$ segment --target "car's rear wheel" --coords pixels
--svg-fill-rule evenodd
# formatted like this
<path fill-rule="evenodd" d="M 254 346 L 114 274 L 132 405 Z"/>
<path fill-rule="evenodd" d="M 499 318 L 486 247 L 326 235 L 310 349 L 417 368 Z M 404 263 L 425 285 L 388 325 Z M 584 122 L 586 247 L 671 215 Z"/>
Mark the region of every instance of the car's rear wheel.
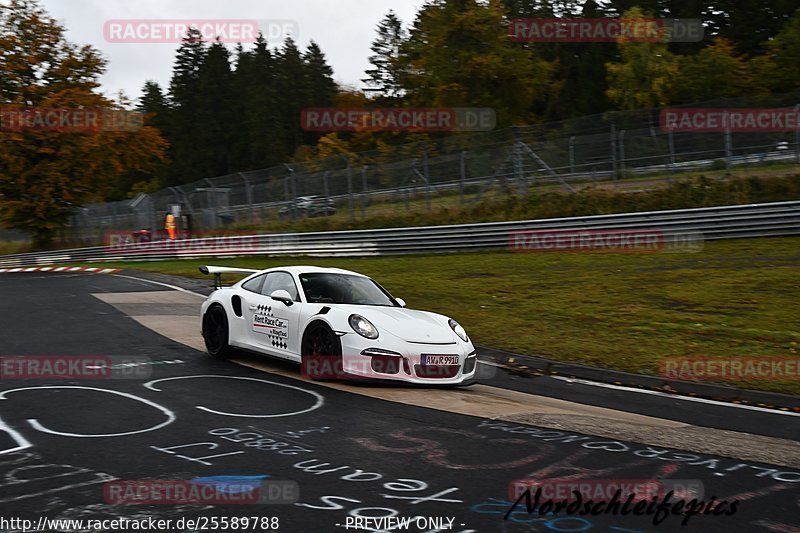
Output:
<path fill-rule="evenodd" d="M 215 304 L 208 309 L 203 318 L 202 329 L 202 333 L 207 351 L 210 355 L 220 358 L 225 358 L 230 356 L 232 352 L 232 348 L 229 344 L 229 331 L 227 315 L 223 307 L 219 304 Z"/>
<path fill-rule="evenodd" d="M 342 365 L 342 348 L 340 339 L 326 324 L 317 322 L 309 327 L 303 337 L 301 352 L 303 373 L 315 380 L 336 379 L 344 377 Z"/>

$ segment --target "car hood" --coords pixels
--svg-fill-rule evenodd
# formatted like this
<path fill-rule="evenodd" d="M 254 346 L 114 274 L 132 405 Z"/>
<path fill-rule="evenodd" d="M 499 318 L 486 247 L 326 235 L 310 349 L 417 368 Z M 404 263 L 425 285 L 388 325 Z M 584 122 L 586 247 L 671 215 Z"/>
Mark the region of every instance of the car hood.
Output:
<path fill-rule="evenodd" d="M 444 317 L 428 312 L 404 308 L 373 306 L 348 306 L 340 307 L 352 314 L 360 314 L 369 320 L 381 331 L 385 331 L 406 341 L 422 343 L 456 343 L 456 336 L 448 326 Z"/>

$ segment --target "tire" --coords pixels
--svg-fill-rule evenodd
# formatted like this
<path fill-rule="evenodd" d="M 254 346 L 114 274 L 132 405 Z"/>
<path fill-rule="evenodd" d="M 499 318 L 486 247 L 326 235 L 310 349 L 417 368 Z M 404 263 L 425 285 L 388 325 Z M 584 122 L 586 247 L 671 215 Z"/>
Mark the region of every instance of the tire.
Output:
<path fill-rule="evenodd" d="M 314 380 L 333 380 L 345 377 L 342 365 L 342 350 L 340 338 L 325 324 L 320 321 L 308 327 L 302 339 L 301 354 L 303 373 Z"/>
<path fill-rule="evenodd" d="M 229 343 L 229 331 L 227 315 L 223 307 L 218 304 L 213 304 L 207 311 L 203 318 L 202 327 L 202 333 L 206 348 L 209 354 L 218 358 L 226 358 L 232 355 L 232 349 Z"/>

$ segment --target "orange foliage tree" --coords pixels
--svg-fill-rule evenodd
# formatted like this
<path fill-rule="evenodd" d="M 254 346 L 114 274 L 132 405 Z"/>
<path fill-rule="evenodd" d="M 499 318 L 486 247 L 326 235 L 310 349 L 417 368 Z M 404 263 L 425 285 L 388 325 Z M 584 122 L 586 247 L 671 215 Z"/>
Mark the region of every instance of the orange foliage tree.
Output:
<path fill-rule="evenodd" d="M 130 171 L 150 172 L 164 161 L 166 144 L 156 129 L 142 124 L 117 130 L 66 128 L 25 128 L 9 119 L 9 111 L 54 109 L 122 111 L 122 106 L 99 94 L 99 78 L 104 72 L 106 63 L 97 50 L 88 45 L 80 46 L 66 41 L 64 28 L 41 8 L 35 0 L 13 0 L 7 5 L 0 4 L 0 112 L 5 112 L 5 122 L 0 127 L 0 226 L 31 232 L 36 247 L 48 246 L 57 230 L 65 225 L 72 211 L 85 203 L 102 200 L 117 180 Z"/>

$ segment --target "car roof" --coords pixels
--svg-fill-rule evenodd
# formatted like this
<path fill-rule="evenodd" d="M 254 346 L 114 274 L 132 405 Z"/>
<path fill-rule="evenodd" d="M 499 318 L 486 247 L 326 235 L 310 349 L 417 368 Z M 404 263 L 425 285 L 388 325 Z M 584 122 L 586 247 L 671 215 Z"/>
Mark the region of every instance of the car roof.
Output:
<path fill-rule="evenodd" d="M 285 271 L 298 276 L 302 274 L 321 273 L 331 273 L 352 275 L 362 277 L 368 277 L 363 274 L 356 272 L 343 269 L 322 267 L 305 265 L 300 265 L 298 266 L 293 266 L 275 267 L 263 270 L 262 272 L 281 271 Z"/>

